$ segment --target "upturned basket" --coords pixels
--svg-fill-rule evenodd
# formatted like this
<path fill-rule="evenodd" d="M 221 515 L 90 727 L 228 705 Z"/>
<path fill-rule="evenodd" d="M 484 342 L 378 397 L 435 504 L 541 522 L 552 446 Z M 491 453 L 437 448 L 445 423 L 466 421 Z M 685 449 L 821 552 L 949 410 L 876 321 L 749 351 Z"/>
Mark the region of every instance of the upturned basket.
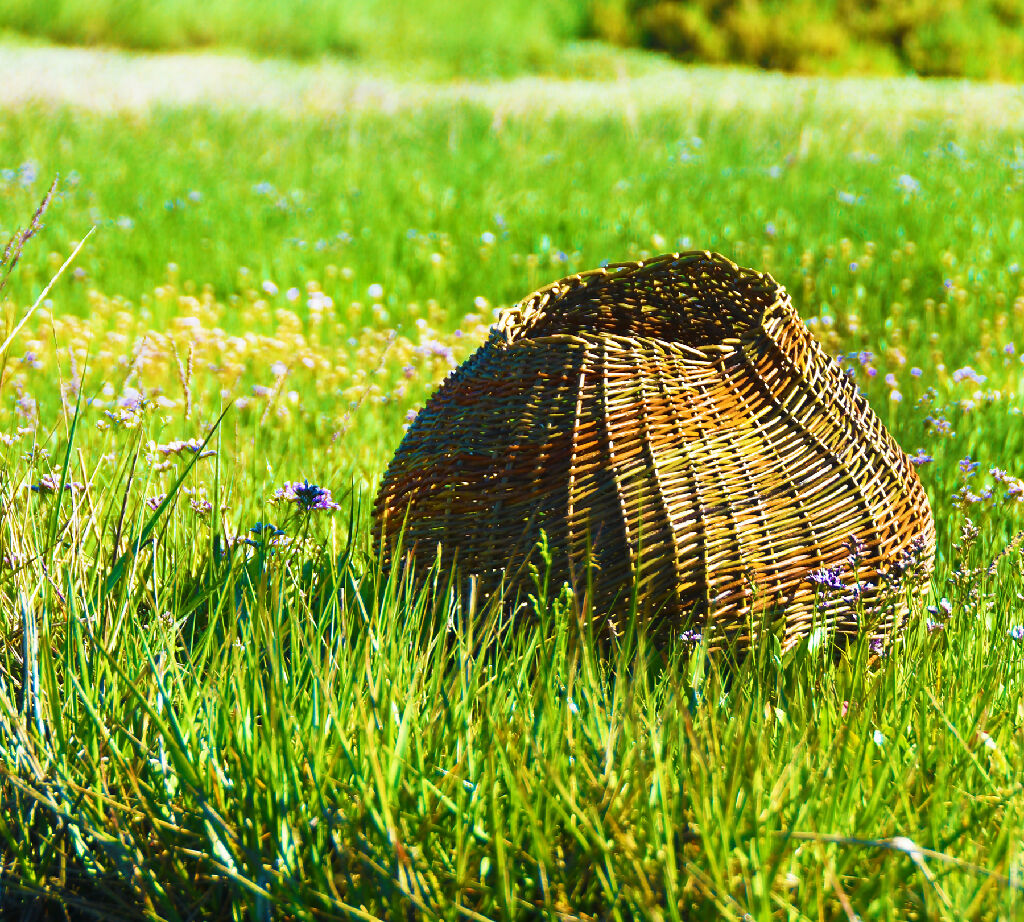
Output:
<path fill-rule="evenodd" d="M 437 563 L 476 578 L 479 592 L 516 596 L 543 531 L 552 554 L 552 580 L 567 583 L 612 630 L 634 604 L 657 636 L 702 631 L 714 640 L 747 643 L 767 623 L 787 648 L 820 624 L 839 641 L 865 631 L 881 638 L 903 622 L 908 596 L 891 585 L 910 564 L 925 575 L 931 570 L 936 535 L 928 500 L 913 466 L 837 361 L 826 354 L 800 319 L 786 291 L 767 274 L 739 267 L 721 255 L 699 250 L 588 271 L 557 281 L 504 311 L 483 345 L 442 383 L 410 426 L 384 477 L 374 508 L 374 536 L 389 566 L 399 555 L 421 574 Z"/>

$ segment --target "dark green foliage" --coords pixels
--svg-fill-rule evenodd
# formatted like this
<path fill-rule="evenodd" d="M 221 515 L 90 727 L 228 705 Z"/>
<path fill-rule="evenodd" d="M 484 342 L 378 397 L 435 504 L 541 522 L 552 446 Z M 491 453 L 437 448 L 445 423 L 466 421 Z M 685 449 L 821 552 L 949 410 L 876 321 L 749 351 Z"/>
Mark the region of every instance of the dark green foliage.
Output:
<path fill-rule="evenodd" d="M 807 72 L 913 72 L 926 76 L 958 76 L 1018 81 L 1024 74 L 1024 3 L 1017 0 L 883 0 L 683 0 L 597 0 L 592 8 L 591 24 L 595 34 L 612 41 L 658 49 L 689 61 L 744 63 L 760 67 Z"/>

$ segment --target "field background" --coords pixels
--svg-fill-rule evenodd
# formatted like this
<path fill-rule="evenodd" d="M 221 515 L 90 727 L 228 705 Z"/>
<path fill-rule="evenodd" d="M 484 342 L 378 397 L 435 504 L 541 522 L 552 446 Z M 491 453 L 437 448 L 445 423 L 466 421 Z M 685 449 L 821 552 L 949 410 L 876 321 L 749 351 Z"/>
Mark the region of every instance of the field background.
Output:
<path fill-rule="evenodd" d="M 689 62 L 732 63 L 797 72 L 899 74 L 1017 80 L 1024 78 L 1024 0 L 649 0 L 507 0 L 482 6 L 469 0 L 293 0 L 287 3 L 257 3 L 247 0 L 71 0 L 7 0 L 0 12 L 0 28 L 68 44 L 106 44 L 147 50 L 226 46 L 267 54 L 307 58 L 327 53 L 369 65 L 411 65 L 433 76 L 505 76 L 524 71 L 554 75 L 565 70 L 567 45 L 596 38 L 617 46 L 657 50 Z"/>
<path fill-rule="evenodd" d="M 57 173 L 56 193 L 0 294 L 9 333 L 92 226 L 97 229 L 0 358 L 0 614 L 6 627 L 0 658 L 0 910 L 34 917 L 185 918 L 1014 918 L 1021 910 L 1024 609 L 1020 554 L 1024 304 L 1024 93 L 1019 86 L 899 77 L 793 76 L 739 68 L 685 67 L 662 56 L 583 39 L 614 19 L 612 9 L 500 5 L 468 36 L 427 3 L 418 17 L 347 4 L 280 5 L 282 21 L 227 0 L 204 5 L 203 36 L 171 27 L 199 14 L 184 4 L 49 4 L 5 4 L 0 59 L 0 240 L 27 224 Z M 909 632 L 877 659 L 862 645 L 836 664 L 816 638 L 783 658 L 770 640 L 738 667 L 694 649 L 650 650 L 641 631 L 604 655 L 557 587 L 537 586 L 537 622 L 492 642 L 498 618 L 449 593 L 417 597 L 378 576 L 368 536 L 368 503 L 407 420 L 448 370 L 480 343 L 496 311 L 555 278 L 611 261 L 705 246 L 774 274 L 828 350 L 850 366 L 877 413 L 919 465 L 940 531 L 936 575 Z M 305 509 L 285 483 L 309 481 L 329 491 L 339 510 Z M 48 46 L 39 39 L 177 49 L 171 56 Z M 233 51 L 181 51 L 196 44 L 232 44 Z"/>

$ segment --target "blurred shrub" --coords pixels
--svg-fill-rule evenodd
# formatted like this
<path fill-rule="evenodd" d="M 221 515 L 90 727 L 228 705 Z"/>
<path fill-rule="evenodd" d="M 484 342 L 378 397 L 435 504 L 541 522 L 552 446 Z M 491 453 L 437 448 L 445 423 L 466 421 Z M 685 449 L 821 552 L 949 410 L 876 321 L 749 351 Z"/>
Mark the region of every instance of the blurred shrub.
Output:
<path fill-rule="evenodd" d="M 0 0 L 0 27 L 66 44 L 99 44 L 141 49 L 179 49 L 212 45 L 301 58 L 325 54 L 340 54 L 372 61 L 427 65 L 428 72 L 439 75 L 504 75 L 529 70 L 544 70 L 562 45 L 581 35 L 588 20 L 589 0 L 507 0 L 482 4 L 475 0 Z"/>
<path fill-rule="evenodd" d="M 497 0 L 488 4 L 473 0 L 61 0 L 0 0 L 0 27 L 71 44 L 105 44 L 153 50 L 215 45 L 300 57 L 339 53 L 369 61 L 424 64 L 433 76 L 503 76 L 525 71 L 559 74 L 565 69 L 564 48 L 575 39 L 594 36 L 616 45 L 661 50 L 686 61 L 741 64 L 800 72 L 907 73 L 1024 81 L 1024 0 Z"/>
<path fill-rule="evenodd" d="M 663 50 L 686 61 L 729 62 L 801 72 L 915 72 L 919 74 L 1015 80 L 1024 79 L 1024 0 L 593 0 L 588 27 L 594 35 L 613 42 Z"/>

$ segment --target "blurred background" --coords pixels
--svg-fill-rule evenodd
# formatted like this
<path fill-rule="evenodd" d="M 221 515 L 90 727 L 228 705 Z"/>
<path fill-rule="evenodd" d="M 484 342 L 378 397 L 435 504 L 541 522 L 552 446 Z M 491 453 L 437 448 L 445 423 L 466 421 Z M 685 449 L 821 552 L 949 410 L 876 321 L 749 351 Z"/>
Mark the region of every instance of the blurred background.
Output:
<path fill-rule="evenodd" d="M 581 54 L 577 44 L 595 39 L 612 46 L 654 50 L 688 62 L 739 64 L 802 73 L 911 74 L 1011 81 L 1024 80 L 1024 0 L 503 0 L 487 4 L 469 0 L 301 0 L 207 0 L 5 0 L 0 6 L 0 30 L 60 43 L 116 46 L 147 50 L 226 46 L 268 55 L 303 57 L 333 54 L 370 64 L 418 66 L 438 76 L 504 76 L 524 72 L 550 74 L 602 66 L 602 60 Z"/>

